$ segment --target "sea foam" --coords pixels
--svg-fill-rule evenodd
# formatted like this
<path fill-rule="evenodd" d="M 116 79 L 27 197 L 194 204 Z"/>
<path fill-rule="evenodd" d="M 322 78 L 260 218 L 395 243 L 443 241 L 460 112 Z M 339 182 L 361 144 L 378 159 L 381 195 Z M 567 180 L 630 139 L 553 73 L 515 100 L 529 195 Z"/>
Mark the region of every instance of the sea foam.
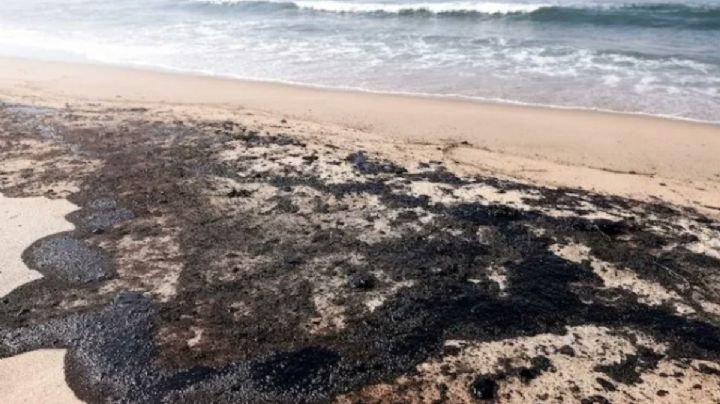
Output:
<path fill-rule="evenodd" d="M 227 5 L 249 3 L 264 3 L 294 6 L 300 9 L 304 9 L 328 12 L 347 13 L 387 13 L 396 14 L 418 12 L 425 12 L 437 14 L 450 13 L 510 14 L 515 13 L 530 13 L 545 7 L 549 7 L 553 4 L 534 4 L 491 2 L 434 2 L 400 3 L 358 2 L 336 1 L 332 0 L 308 1 L 301 0 L 289 2 L 280 0 L 276 1 L 241 0 L 195 0 L 193 2 L 220 5 Z"/>

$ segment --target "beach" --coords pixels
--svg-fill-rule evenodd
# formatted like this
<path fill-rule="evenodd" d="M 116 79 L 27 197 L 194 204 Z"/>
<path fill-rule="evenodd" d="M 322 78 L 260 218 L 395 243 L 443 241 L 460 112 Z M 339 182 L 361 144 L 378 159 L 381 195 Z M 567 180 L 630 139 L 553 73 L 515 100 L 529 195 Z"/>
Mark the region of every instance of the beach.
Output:
<path fill-rule="evenodd" d="M 109 66 L 0 57 L 0 212 L 4 230 L 1 251 L 0 374 L 31 375 L 0 384 L 3 402 L 29 402 L 32 392 L 56 391 L 57 402 L 180 402 L 248 400 L 258 402 L 417 402 L 478 400 L 572 402 L 712 402 L 720 400 L 720 297 L 716 292 L 720 271 L 720 125 L 639 115 L 491 103 L 446 97 L 425 97 L 329 89 Z M 40 362 L 43 376 L 31 377 Z M 43 359 L 24 361 L 29 354 Z"/>
<path fill-rule="evenodd" d="M 483 170 L 553 185 L 579 187 L 639 198 L 656 197 L 689 206 L 717 208 L 717 183 L 720 177 L 715 152 L 720 146 L 717 126 L 642 116 L 481 103 L 468 101 L 327 90 L 305 87 L 118 68 L 102 65 L 84 65 L 5 58 L 0 69 L 7 96 L 25 100 L 41 99 L 56 105 L 75 100 L 111 102 L 121 104 L 178 105 L 238 110 L 246 109 L 318 124 L 333 125 L 421 147 L 427 145 L 450 146 L 450 154 L 460 167 L 471 170 L 474 165 Z"/>

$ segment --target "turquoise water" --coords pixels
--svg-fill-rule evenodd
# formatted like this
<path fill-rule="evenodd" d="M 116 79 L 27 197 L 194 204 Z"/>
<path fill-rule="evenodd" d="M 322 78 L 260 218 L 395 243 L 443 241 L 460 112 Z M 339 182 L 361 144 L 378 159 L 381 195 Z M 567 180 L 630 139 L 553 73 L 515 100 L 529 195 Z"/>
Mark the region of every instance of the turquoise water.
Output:
<path fill-rule="evenodd" d="M 0 1 L 0 54 L 144 66 L 235 77 L 379 91 L 459 96 L 501 101 L 620 111 L 720 122 L 720 0 L 706 1 L 529 0 L 525 1 L 363 1 L 306 0 L 290 1 L 194 0 L 4 0 Z"/>

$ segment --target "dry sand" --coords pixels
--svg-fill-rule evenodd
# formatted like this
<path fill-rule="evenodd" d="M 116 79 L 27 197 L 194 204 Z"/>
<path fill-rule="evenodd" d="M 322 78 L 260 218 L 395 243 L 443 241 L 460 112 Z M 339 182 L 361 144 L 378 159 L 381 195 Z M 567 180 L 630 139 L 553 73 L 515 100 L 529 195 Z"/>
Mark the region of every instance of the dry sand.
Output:
<path fill-rule="evenodd" d="M 21 259 L 22 252 L 35 241 L 48 235 L 73 229 L 73 225 L 65 219 L 66 215 L 78 208 L 66 200 L 52 200 L 44 197 L 24 198 L 8 198 L 0 194 L 0 221 L 2 228 L 0 235 L 0 297 L 5 296 L 17 287 L 41 277 L 40 273 L 28 268 Z M 2 403 L 68 403 L 79 402 L 65 383 L 63 367 L 65 350 L 40 350 L 0 360 L 0 395 Z"/>
<path fill-rule="evenodd" d="M 81 402 L 68 387 L 65 382 L 63 366 L 64 362 L 65 350 L 54 349 L 52 350 L 37 350 L 6 359 L 0 360 L 0 396 L 4 404 L 35 404 L 46 403 L 69 404 Z"/>
<path fill-rule="evenodd" d="M 73 225 L 65 219 L 65 215 L 78 208 L 67 200 L 53 200 L 42 197 L 30 198 L 8 198 L 0 194 L 0 220 L 3 230 L 0 234 L 0 297 L 4 296 L 19 286 L 41 277 L 40 273 L 30 269 L 24 264 L 21 258 L 23 251 L 35 241 L 48 235 L 73 229 Z"/>

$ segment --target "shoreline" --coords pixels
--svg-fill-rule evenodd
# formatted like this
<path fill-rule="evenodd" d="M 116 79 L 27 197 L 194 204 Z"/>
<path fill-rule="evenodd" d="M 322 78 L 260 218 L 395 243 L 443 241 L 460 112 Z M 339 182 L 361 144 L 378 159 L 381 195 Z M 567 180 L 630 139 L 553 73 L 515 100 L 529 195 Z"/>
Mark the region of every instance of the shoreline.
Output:
<path fill-rule="evenodd" d="M 443 100 L 476 103 L 482 105 L 491 105 L 513 107 L 534 108 L 584 113 L 595 113 L 675 121 L 720 127 L 720 120 L 715 121 L 698 119 L 666 114 L 657 114 L 639 111 L 625 111 L 591 107 L 546 104 L 507 99 L 465 95 L 455 93 L 449 94 L 441 94 L 406 91 L 380 90 L 349 86 L 337 86 L 298 82 L 290 80 L 274 79 L 262 79 L 229 74 L 222 74 L 200 71 L 184 70 L 168 66 L 151 64 L 116 64 L 108 62 L 87 60 L 70 61 L 66 60 L 0 55 L 0 59 L 5 58 L 14 58 L 52 63 L 54 62 L 80 64 L 102 67 L 111 67 L 149 72 L 195 77 L 273 85 L 287 86 L 293 88 L 337 92 L 343 92 L 367 94 L 385 96 L 407 97 L 431 100 Z"/>
<path fill-rule="evenodd" d="M 222 78 L 172 72 L 162 72 L 104 65 L 41 61 L 0 57 L 0 96 L 9 102 L 61 106 L 80 102 L 190 109 L 206 114 L 236 114 L 242 111 L 262 114 L 269 120 L 291 119 L 314 125 L 314 130 L 327 133 L 342 132 L 356 140 L 365 139 L 402 148 L 434 146 L 443 152 L 437 157 L 469 173 L 500 175 L 529 182 L 561 187 L 574 187 L 644 200 L 657 199 L 696 208 L 714 216 L 720 215 L 720 168 L 716 163 L 716 151 L 720 149 L 720 126 L 661 118 L 610 113 L 487 103 L 477 101 L 369 93 Z M 387 151 L 387 145 L 368 144 L 378 152 Z"/>
<path fill-rule="evenodd" d="M 481 107 L 492 107 L 545 110 L 584 114 L 596 114 L 610 116 L 635 118 L 674 122 L 713 127 L 720 129 L 720 121 L 715 121 L 689 118 L 666 114 L 657 114 L 640 111 L 624 111 L 592 107 L 558 105 L 529 102 L 509 99 L 491 98 L 458 94 L 441 94 L 406 91 L 378 90 L 349 86 L 337 86 L 298 82 L 290 80 L 253 78 L 229 74 L 222 74 L 200 71 L 184 70 L 168 66 L 152 64 L 117 64 L 81 58 L 74 60 L 67 60 L 52 58 L 6 55 L 0 54 L 0 61 L 6 62 L 12 61 L 58 65 L 82 66 L 92 68 L 112 70 L 124 70 L 130 72 L 175 76 L 190 79 L 202 79 L 261 85 L 284 87 L 298 91 L 312 91 L 332 93 L 351 94 L 402 98 L 431 101 L 441 101 L 474 104 Z"/>
<path fill-rule="evenodd" d="M 249 82 L 319 90 L 364 93 L 380 95 L 459 101 L 493 105 L 527 107 L 554 110 L 622 115 L 678 121 L 716 126 L 720 127 L 720 116 L 713 120 L 694 118 L 668 113 L 656 113 L 638 110 L 627 110 L 578 105 L 568 105 L 526 101 L 517 99 L 494 97 L 488 97 L 480 95 L 467 95 L 460 93 L 437 93 L 374 88 L 364 88 L 359 86 L 323 84 L 282 79 L 278 78 L 260 78 L 242 75 L 242 73 L 221 73 L 200 69 L 185 69 L 160 63 L 142 62 L 122 62 L 89 57 L 61 49 L 25 48 L 20 47 L 14 50 L 10 49 L 0 53 L 0 59 L 19 59 L 49 63 L 60 63 L 77 64 L 116 68 L 160 73 Z"/>

